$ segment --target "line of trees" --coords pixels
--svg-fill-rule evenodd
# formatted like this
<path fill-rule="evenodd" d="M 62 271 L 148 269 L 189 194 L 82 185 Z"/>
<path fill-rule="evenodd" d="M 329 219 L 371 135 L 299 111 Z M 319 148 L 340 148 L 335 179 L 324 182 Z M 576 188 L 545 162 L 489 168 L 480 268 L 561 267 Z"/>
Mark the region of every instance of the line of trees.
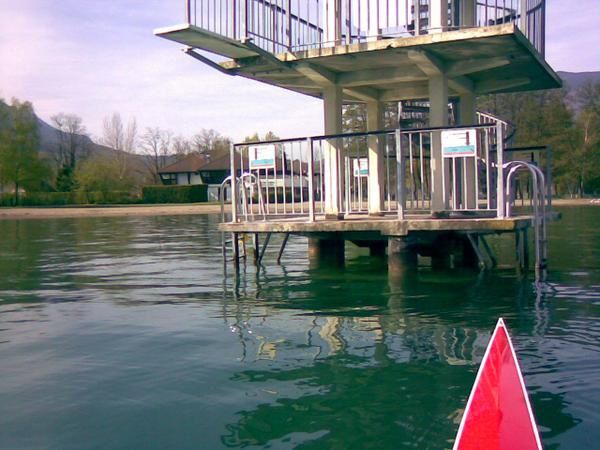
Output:
<path fill-rule="evenodd" d="M 555 192 L 560 196 L 581 197 L 600 192 L 600 83 L 587 82 L 575 90 L 569 91 L 565 89 L 527 93 L 501 94 L 481 98 L 479 104 L 480 109 L 493 113 L 512 122 L 516 128 L 516 145 L 521 146 L 550 145 L 553 152 L 553 174 Z"/>
<path fill-rule="evenodd" d="M 56 134 L 50 148 L 42 148 L 39 123 L 31 103 L 13 100 L 10 105 L 0 99 L 0 194 L 6 191 L 13 193 L 15 203 L 19 202 L 20 191 L 92 192 L 125 191 L 133 192 L 144 185 L 160 183 L 158 173 L 161 168 L 193 153 L 201 155 L 208 160 L 217 158 L 228 153 L 232 140 L 211 129 L 204 129 L 188 138 L 159 127 L 147 127 L 140 133 L 135 117 L 125 122 L 117 112 L 104 119 L 100 146 L 92 142 L 80 117 L 73 114 L 60 113 L 50 118 Z M 583 196 L 600 192 L 600 83 L 585 83 L 575 91 L 560 90 L 487 96 L 479 99 L 479 109 L 495 114 L 512 122 L 516 128 L 516 146 L 550 145 L 553 149 L 554 181 L 557 196 Z M 366 127 L 366 113 L 364 105 L 344 105 L 343 124 L 345 131 L 364 131 Z M 386 127 L 395 127 L 398 122 L 398 104 L 387 104 L 385 115 Z M 245 142 L 278 139 L 274 133 L 270 132 L 261 137 L 258 133 L 245 137 Z"/>
<path fill-rule="evenodd" d="M 9 105 L 0 98 L 0 194 L 14 194 L 14 204 L 19 204 L 19 197 L 22 192 L 81 192 L 85 193 L 118 191 L 123 192 L 139 192 L 142 186 L 160 183 L 158 170 L 191 154 L 201 155 L 207 160 L 215 159 L 229 153 L 232 140 L 211 129 L 202 129 L 196 134 L 188 138 L 159 127 L 147 127 L 141 132 L 134 117 L 126 121 L 116 112 L 106 117 L 103 122 L 102 133 L 97 144 L 92 141 L 81 118 L 74 114 L 59 113 L 51 117 L 52 137 L 47 130 L 45 139 L 41 139 L 41 129 L 32 104 L 14 99 Z M 245 139 L 249 141 L 278 138 L 270 132 L 261 138 L 257 133 Z"/>

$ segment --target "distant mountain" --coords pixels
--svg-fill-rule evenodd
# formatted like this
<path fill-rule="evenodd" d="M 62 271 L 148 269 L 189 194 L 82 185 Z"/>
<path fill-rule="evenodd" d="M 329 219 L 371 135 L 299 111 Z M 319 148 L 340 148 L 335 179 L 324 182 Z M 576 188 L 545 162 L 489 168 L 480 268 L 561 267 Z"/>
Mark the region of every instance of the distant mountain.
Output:
<path fill-rule="evenodd" d="M 589 81 L 596 83 L 600 82 L 600 71 L 586 72 L 567 72 L 559 71 L 558 74 L 564 82 L 565 86 L 569 91 L 576 90 L 584 84 Z"/>

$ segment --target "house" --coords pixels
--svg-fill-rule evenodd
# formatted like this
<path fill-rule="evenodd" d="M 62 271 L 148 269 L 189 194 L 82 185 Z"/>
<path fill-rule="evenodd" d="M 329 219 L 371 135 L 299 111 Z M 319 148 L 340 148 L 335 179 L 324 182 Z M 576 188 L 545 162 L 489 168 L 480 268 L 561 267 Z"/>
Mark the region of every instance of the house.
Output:
<path fill-rule="evenodd" d="M 207 156 L 192 154 L 181 160 L 162 168 L 158 172 L 161 180 L 164 185 L 185 185 L 204 184 L 208 185 L 208 201 L 218 201 L 221 184 L 230 174 L 230 156 L 228 153 L 210 160 Z M 239 171 L 238 176 L 242 173 Z"/>
<path fill-rule="evenodd" d="M 208 159 L 204 156 L 196 154 L 191 154 L 186 157 L 174 163 L 157 170 L 161 180 L 164 185 L 180 185 L 201 184 L 205 184 L 202 179 L 198 171 L 204 165 L 208 162 Z"/>

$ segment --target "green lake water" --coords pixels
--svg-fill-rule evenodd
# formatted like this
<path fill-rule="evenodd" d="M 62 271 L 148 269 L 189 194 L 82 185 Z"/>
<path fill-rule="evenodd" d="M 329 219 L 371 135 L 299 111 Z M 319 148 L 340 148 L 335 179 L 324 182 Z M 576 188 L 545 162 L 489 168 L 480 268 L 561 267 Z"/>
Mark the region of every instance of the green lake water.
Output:
<path fill-rule="evenodd" d="M 433 271 L 425 266 L 404 281 L 388 282 L 385 261 L 370 258 L 363 250 L 348 248 L 345 268 L 313 268 L 308 264 L 305 239 L 291 238 L 280 266 L 274 264 L 279 240 L 273 239 L 259 275 L 250 262 L 238 278 L 224 275 L 216 215 L 0 221 L 0 449 L 216 449 L 220 448 L 325 449 L 451 449 L 460 417 L 496 318 L 504 317 L 511 332 L 546 449 L 599 449 L 600 433 L 600 207 L 564 207 L 562 221 L 551 226 L 549 282 L 540 286 L 505 267 L 483 275 L 470 271 Z M 514 249 L 511 241 L 494 240 L 503 263 L 509 263 Z"/>

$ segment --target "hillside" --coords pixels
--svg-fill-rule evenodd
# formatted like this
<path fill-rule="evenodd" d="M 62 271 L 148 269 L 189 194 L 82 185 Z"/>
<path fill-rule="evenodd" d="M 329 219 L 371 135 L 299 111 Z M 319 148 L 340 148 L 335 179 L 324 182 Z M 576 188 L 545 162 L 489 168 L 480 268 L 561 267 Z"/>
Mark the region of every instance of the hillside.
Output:
<path fill-rule="evenodd" d="M 586 72 L 567 72 L 559 71 L 558 74 L 564 82 L 565 86 L 568 90 L 576 90 L 587 82 L 590 81 L 594 83 L 600 82 L 600 71 Z"/>
<path fill-rule="evenodd" d="M 42 156 L 49 161 L 55 161 L 59 146 L 59 137 L 58 130 L 41 119 L 37 117 L 40 142 L 40 152 Z M 84 151 L 84 158 L 118 158 L 117 154 L 122 152 L 101 144 L 96 143 L 88 135 L 80 135 L 80 137 Z M 143 182 L 148 178 L 149 172 L 150 162 L 146 156 L 134 154 L 127 154 L 128 167 L 134 179 Z"/>

